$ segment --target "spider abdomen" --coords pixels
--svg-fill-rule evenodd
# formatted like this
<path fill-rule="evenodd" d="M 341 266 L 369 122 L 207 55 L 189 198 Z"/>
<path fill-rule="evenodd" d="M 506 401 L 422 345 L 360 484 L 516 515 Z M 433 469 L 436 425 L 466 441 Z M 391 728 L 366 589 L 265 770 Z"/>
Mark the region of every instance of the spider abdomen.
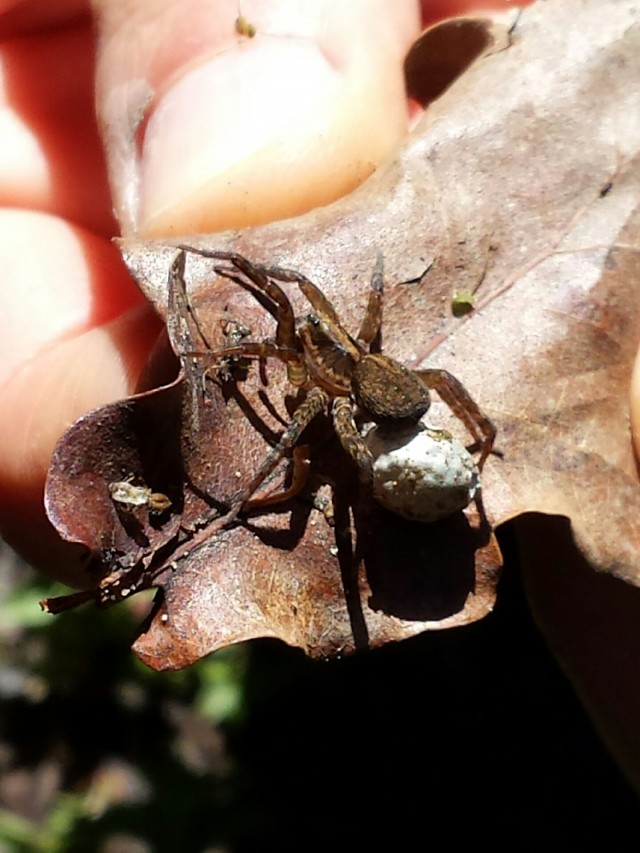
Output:
<path fill-rule="evenodd" d="M 356 403 L 368 413 L 375 422 L 394 421 L 410 421 L 417 422 L 429 408 L 430 402 L 428 389 L 415 373 L 394 359 L 380 354 L 363 355 L 355 365 L 352 376 L 352 388 Z"/>

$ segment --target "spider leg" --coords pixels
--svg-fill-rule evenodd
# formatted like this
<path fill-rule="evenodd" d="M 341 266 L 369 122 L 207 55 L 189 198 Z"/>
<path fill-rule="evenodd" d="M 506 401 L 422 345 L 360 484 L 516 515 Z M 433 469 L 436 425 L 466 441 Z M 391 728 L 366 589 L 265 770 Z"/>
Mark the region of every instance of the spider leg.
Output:
<path fill-rule="evenodd" d="M 369 346 L 369 353 L 380 353 L 382 348 L 382 341 L 381 337 L 384 287 L 383 270 L 383 257 L 379 253 L 372 275 L 368 302 L 366 311 L 357 339 L 358 343 L 364 346 Z"/>
<path fill-rule="evenodd" d="M 332 411 L 334 427 L 342 446 L 357 465 L 360 482 L 366 485 L 373 480 L 373 460 L 370 452 L 358 430 L 354 417 L 354 405 L 348 397 L 336 397 L 333 402 Z"/>
<path fill-rule="evenodd" d="M 217 251 L 201 249 L 180 244 L 179 249 L 210 258 L 229 261 L 251 281 L 270 296 L 280 307 L 285 301 L 293 319 L 293 312 L 289 301 L 281 288 L 270 279 L 291 283 L 297 283 L 304 294 L 314 309 L 322 318 L 340 326 L 340 321 L 333 305 L 316 285 L 303 275 L 293 270 L 273 266 L 253 264 L 241 255 L 233 252 Z M 216 270 L 222 275 L 232 278 L 228 271 Z"/>
<path fill-rule="evenodd" d="M 269 289 L 260 288 L 275 302 L 274 292 L 278 292 L 288 307 L 285 311 L 285 317 L 281 312 L 282 302 L 276 302 L 276 342 L 282 342 L 282 346 L 286 347 L 290 344 L 295 347 L 297 343 L 295 335 L 295 322 L 291 312 L 291 319 L 288 315 L 291 311 L 291 306 L 288 299 L 282 290 L 272 282 L 268 282 Z M 296 387 L 302 386 L 307 381 L 307 369 L 303 358 L 299 352 L 293 357 L 285 359 L 287 366 L 287 377 L 289 382 Z M 242 286 L 246 286 L 246 281 L 239 275 L 228 269 L 216 267 L 215 270 L 217 274 Z M 260 360 L 260 373 L 263 384 L 267 385 L 264 357 Z M 290 334 L 293 329 L 293 338 L 290 340 Z M 252 283 L 256 284 L 255 279 L 250 279 Z M 273 354 L 278 357 L 277 353 Z"/>
<path fill-rule="evenodd" d="M 291 423 L 281 436 L 279 441 L 270 451 L 257 472 L 248 484 L 232 498 L 230 508 L 226 514 L 208 519 L 206 524 L 192 535 L 190 539 L 178 547 L 173 555 L 174 562 L 187 556 L 207 543 L 212 536 L 233 522 L 243 510 L 250 511 L 258 505 L 259 499 L 254 503 L 251 499 L 255 492 L 276 467 L 286 451 L 295 445 L 299 437 L 305 428 L 326 406 L 329 398 L 327 392 L 316 385 L 294 412 Z M 267 496 L 265 505 L 269 504 L 271 496 Z M 293 488 L 293 483 L 289 491 L 294 495 Z M 294 468 L 294 484 L 296 478 Z M 294 467 L 296 461 L 294 456 Z"/>
<path fill-rule="evenodd" d="M 226 524 L 234 520 L 243 508 L 251 509 L 251 499 L 255 492 L 264 481 L 273 471 L 287 450 L 295 445 L 304 429 L 317 415 L 321 413 L 328 403 L 328 393 L 317 386 L 310 390 L 306 397 L 294 412 L 291 422 L 280 438 L 276 445 L 271 449 L 256 473 L 248 484 L 233 498 L 231 510 L 224 518 Z"/>
<path fill-rule="evenodd" d="M 180 251 L 171 265 L 168 280 L 168 307 L 175 339 L 183 342 L 194 337 L 193 332 L 193 327 L 205 347 L 209 348 L 209 342 L 202 329 L 188 297 L 184 275 L 185 269 L 185 251 Z"/>
<path fill-rule="evenodd" d="M 254 265 L 239 255 L 233 262 L 234 267 L 244 274 L 246 278 L 250 281 L 260 290 L 267 294 L 277 306 L 277 322 L 275 339 L 278 344 L 291 348 L 295 348 L 295 319 L 293 309 L 289 299 L 283 290 L 264 273 L 262 268 Z M 239 283 L 243 283 L 240 279 L 228 270 L 221 268 L 216 268 L 216 273 Z"/>
<path fill-rule="evenodd" d="M 258 358 L 261 366 L 260 375 L 263 385 L 268 386 L 267 377 L 263 370 L 266 358 L 272 357 L 286 363 L 287 367 L 298 362 L 299 354 L 293 351 L 280 347 L 272 341 L 263 341 L 261 342 L 248 342 L 227 347 L 215 348 L 203 351 L 189 351 L 181 353 L 181 356 L 190 360 L 200 360 L 210 362 L 204 368 L 202 374 L 202 390 L 205 394 L 207 378 L 213 379 L 213 374 L 217 373 L 218 378 L 226 381 L 232 377 L 224 363 L 230 358 L 243 359 Z"/>
<path fill-rule="evenodd" d="M 255 509 L 259 509 L 288 501 L 303 489 L 308 479 L 310 462 L 308 455 L 309 450 L 308 445 L 294 447 L 292 455 L 293 459 L 293 467 L 292 478 L 290 486 L 280 491 L 268 494 L 263 497 L 257 497 L 245 503 L 244 507 L 244 511 L 251 511 Z"/>
<path fill-rule="evenodd" d="M 496 428 L 490 419 L 484 414 L 459 380 L 446 370 L 438 369 L 427 369 L 415 372 L 428 388 L 436 390 L 441 398 L 464 424 L 480 447 L 480 456 L 477 464 L 480 471 L 492 449 L 496 434 Z"/>
<path fill-rule="evenodd" d="M 255 265 L 238 253 L 219 251 L 212 251 L 184 246 L 180 246 L 181 249 L 209 258 L 228 261 L 260 290 L 267 294 L 277 304 L 278 316 L 276 334 L 276 343 L 294 350 L 296 345 L 295 330 L 295 318 L 291 304 L 285 292 L 276 284 L 269 279 L 268 268 L 259 265 Z M 232 271 L 217 267 L 216 272 L 220 275 L 238 283 L 243 283 Z"/>
<path fill-rule="evenodd" d="M 281 347 L 294 351 L 298 349 L 293 308 L 285 292 L 274 282 L 270 280 L 267 267 L 255 265 L 238 253 L 219 251 L 211 251 L 184 246 L 180 246 L 181 249 L 209 258 L 228 261 L 253 284 L 272 299 L 277 308 L 276 330 L 275 341 Z M 287 372 L 289 383 L 298 387 L 304 384 L 307 378 L 306 366 L 303 358 L 300 354 L 296 357 L 287 359 Z M 216 273 L 237 283 L 242 284 L 242 280 L 231 270 L 223 268 L 216 268 Z"/>
<path fill-rule="evenodd" d="M 232 346 L 212 349 L 204 351 L 188 352 L 181 354 L 188 357 L 214 361 L 231 357 L 246 358 L 276 358 L 286 363 L 293 362 L 299 358 L 299 354 L 295 351 L 280 346 L 270 341 L 249 342 Z"/>
<path fill-rule="evenodd" d="M 335 308 L 328 298 L 324 295 L 320 289 L 302 274 L 285 268 L 264 266 L 260 268 L 266 275 L 279 281 L 290 283 L 297 283 L 300 289 L 311 305 L 319 317 L 333 324 L 340 326 L 340 321 Z"/>

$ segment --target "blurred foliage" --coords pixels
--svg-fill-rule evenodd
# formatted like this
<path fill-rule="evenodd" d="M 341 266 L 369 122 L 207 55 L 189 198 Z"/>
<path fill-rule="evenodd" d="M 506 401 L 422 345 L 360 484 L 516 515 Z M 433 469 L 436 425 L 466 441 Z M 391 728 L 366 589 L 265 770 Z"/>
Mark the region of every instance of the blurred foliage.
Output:
<path fill-rule="evenodd" d="M 274 641 L 259 641 L 228 648 L 179 673 L 154 673 L 133 657 L 128 647 L 149 604 L 141 596 L 104 612 L 89 606 L 55 617 L 40 612 L 38 600 L 56 592 L 5 553 L 0 570 L 0 853 L 141 853 L 175 851 L 199 853 L 380 848 L 387 841 L 391 849 L 453 841 L 458 849 L 487 836 L 494 846 L 523 851 L 568 851 L 590 849 L 600 840 L 613 850 L 635 831 L 639 804 L 596 737 L 568 683 L 548 653 L 529 615 L 516 571 L 506 572 L 496 612 L 482 623 L 453 631 L 437 632 L 350 659 L 321 663 Z"/>
<path fill-rule="evenodd" d="M 56 618 L 40 611 L 39 599 L 61 592 L 23 570 L 0 603 L 0 696 L 3 700 L 0 721 L 0 801 L 0 851 L 82 851 L 103 849 L 105 840 L 120 838 L 117 848 L 125 850 L 137 839 L 131 850 L 200 849 L 183 846 L 188 838 L 182 827 L 192 821 L 193 809 L 206 810 L 214 826 L 228 823 L 229 799 L 237 783 L 220 726 L 241 723 L 246 648 L 234 646 L 185 671 L 157 674 L 146 668 L 128 650 L 147 603 L 142 596 L 123 607 L 100 612 L 88 606 Z M 193 836 L 218 841 L 208 829 Z"/>

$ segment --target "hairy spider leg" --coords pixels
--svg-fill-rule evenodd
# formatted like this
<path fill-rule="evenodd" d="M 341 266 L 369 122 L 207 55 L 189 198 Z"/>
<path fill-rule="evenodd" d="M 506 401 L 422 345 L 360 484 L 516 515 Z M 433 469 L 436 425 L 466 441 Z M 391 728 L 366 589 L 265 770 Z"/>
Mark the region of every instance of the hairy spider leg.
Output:
<path fill-rule="evenodd" d="M 378 354 L 381 350 L 382 306 L 384 289 L 383 268 L 383 258 L 380 253 L 377 258 L 372 275 L 370 292 L 366 312 L 357 339 L 358 348 L 369 347 L 370 352 Z M 286 282 L 297 283 L 301 290 L 316 312 L 319 318 L 328 322 L 333 326 L 334 334 L 338 329 L 348 338 L 348 342 L 344 342 L 347 348 L 349 343 L 353 344 L 353 340 L 344 330 L 335 308 L 319 288 L 303 275 L 295 271 L 277 267 L 262 267 L 261 269 L 272 278 Z"/>
<path fill-rule="evenodd" d="M 369 353 L 380 353 L 382 349 L 382 330 L 384 286 L 383 269 L 383 257 L 379 253 L 372 274 L 368 303 L 361 327 L 356 341 L 362 346 L 369 347 Z"/>
<path fill-rule="evenodd" d="M 293 466 L 290 486 L 279 491 L 271 492 L 263 497 L 254 498 L 246 502 L 243 508 L 248 512 L 288 501 L 303 489 L 308 479 L 310 463 L 308 445 L 299 445 L 294 447 L 292 452 Z"/>
<path fill-rule="evenodd" d="M 262 364 L 266 358 L 273 357 L 288 365 L 299 362 L 299 353 L 281 347 L 269 341 L 249 342 L 228 347 L 210 349 L 206 351 L 183 352 L 181 356 L 212 362 L 221 362 L 232 357 L 243 358 L 259 358 Z M 202 391 L 206 390 L 206 380 L 212 365 L 204 367 L 202 378 Z"/>
<path fill-rule="evenodd" d="M 277 322 L 275 339 L 278 344 L 292 349 L 296 348 L 295 327 L 295 317 L 290 301 L 284 291 L 276 284 L 272 282 L 262 267 L 253 264 L 241 256 L 234 256 L 232 260 L 233 266 L 260 290 L 267 294 L 277 306 Z M 237 282 L 239 280 L 227 275 L 228 271 L 223 268 L 216 268 L 216 272 Z"/>
<path fill-rule="evenodd" d="M 278 285 L 270 280 L 267 267 L 253 264 L 241 255 L 233 252 L 206 250 L 182 245 L 178 248 L 207 258 L 229 261 L 232 265 L 260 290 L 268 295 L 277 306 L 276 337 L 277 344 L 291 350 L 296 350 L 297 346 L 294 313 L 288 297 Z M 295 359 L 290 359 L 287 364 L 288 379 L 294 386 L 301 386 L 306 380 L 306 367 L 302 355 Z M 232 271 L 224 268 L 216 268 L 216 273 L 242 285 L 242 280 L 235 276 Z"/>
<path fill-rule="evenodd" d="M 253 264 L 237 253 L 199 249 L 186 246 L 179 247 L 210 258 L 230 261 L 236 269 L 260 289 L 271 297 L 280 310 L 284 304 L 292 319 L 293 315 L 291 303 L 284 292 L 273 280 L 289 283 L 296 283 L 313 308 L 318 318 L 330 325 L 336 341 L 348 351 L 354 348 L 362 352 L 362 346 L 351 338 L 342 325 L 335 308 L 331 302 L 315 284 L 299 272 L 282 267 Z M 382 269 L 382 256 L 379 254 L 372 278 L 372 290 L 369 299 L 371 315 L 372 338 L 365 343 L 373 343 L 372 352 L 379 352 L 380 327 L 382 318 L 381 309 L 383 284 Z M 296 367 L 292 364 L 287 366 L 289 382 L 295 386 L 303 385 L 307 377 L 303 358 L 300 357 L 299 376 Z M 243 284 L 229 269 L 216 268 L 217 273 L 238 283 Z M 295 341 L 295 322 L 293 318 L 290 325 L 287 317 L 285 325 L 288 333 L 290 327 Z M 282 321 L 279 317 L 276 339 L 279 342 L 278 333 Z M 282 339 L 285 345 L 290 346 L 288 339 Z"/>
<path fill-rule="evenodd" d="M 266 268 L 255 266 L 240 256 L 235 256 L 232 260 L 235 269 L 239 270 L 249 281 L 268 296 L 276 304 L 276 344 L 281 347 L 292 352 L 298 349 L 295 326 L 295 319 L 291 303 L 284 291 L 274 282 L 269 279 L 265 272 Z M 285 359 L 287 366 L 287 376 L 290 383 L 297 387 L 303 386 L 307 379 L 306 365 L 302 354 L 298 352 L 296 356 Z M 215 273 L 241 285 L 246 285 L 245 281 L 231 270 L 216 266 Z"/>
<path fill-rule="evenodd" d="M 225 524 L 233 521 L 243 509 L 250 509 L 256 505 L 250 500 L 256 491 L 264 481 L 273 471 L 286 452 L 295 445 L 307 425 L 327 407 L 329 396 L 321 387 L 316 386 L 310 390 L 306 397 L 295 410 L 290 424 L 282 434 L 278 442 L 269 452 L 255 475 L 243 490 L 233 498 L 231 510 L 224 518 Z"/>
<path fill-rule="evenodd" d="M 253 264 L 238 253 L 201 250 L 184 246 L 184 249 L 213 259 L 230 261 L 237 271 L 273 300 L 277 307 L 276 342 L 250 342 L 210 351 L 207 355 L 213 358 L 243 357 L 276 358 L 286 363 L 289 382 L 295 386 L 300 386 L 306 381 L 307 375 L 303 357 L 297 350 L 295 319 L 290 301 L 284 291 L 274 282 L 269 279 L 270 268 Z M 250 497 L 271 472 L 287 450 L 294 445 L 306 425 L 327 405 L 328 396 L 319 389 L 313 389 L 294 413 L 294 418 L 276 446 L 272 450 L 247 488 L 238 499 L 241 503 L 227 520 L 232 520 L 243 507 L 248 510 L 282 502 L 289 499 L 302 489 L 307 480 L 309 463 L 306 449 L 294 447 L 292 480 L 290 488 L 249 502 Z M 245 282 L 231 270 L 216 267 L 215 272 L 241 285 Z M 312 283 L 305 280 L 309 287 L 324 301 L 324 296 Z M 330 306 L 331 313 L 337 318 L 334 309 Z"/>
<path fill-rule="evenodd" d="M 188 319 L 189 317 L 205 347 L 210 348 L 210 345 L 200 325 L 196 314 L 191 304 L 187 293 L 184 275 L 186 255 L 184 251 L 180 251 L 172 263 L 170 268 L 168 282 L 168 305 L 170 314 L 176 322 L 179 320 L 186 327 L 184 331 L 192 338 L 191 332 L 188 328 Z"/>
<path fill-rule="evenodd" d="M 276 267 L 265 268 L 270 275 L 280 281 L 297 283 L 316 313 L 308 318 L 307 328 L 310 328 L 310 324 L 319 325 L 333 342 L 337 348 L 347 353 L 355 360 L 363 354 L 363 348 L 344 328 L 333 305 L 318 287 L 301 274 L 295 271 Z M 306 342 L 308 347 L 310 337 Z"/>
<path fill-rule="evenodd" d="M 264 266 L 260 268 L 271 278 L 288 283 L 296 283 L 313 308 L 319 318 L 334 325 L 342 327 L 335 308 L 331 302 L 314 283 L 297 271 L 284 268 Z"/>
<path fill-rule="evenodd" d="M 360 481 L 366 485 L 372 482 L 373 476 L 373 458 L 360 433 L 355 422 L 354 413 L 354 403 L 347 397 L 336 397 L 333 402 L 332 413 L 334 427 L 343 448 L 356 464 Z"/>
<path fill-rule="evenodd" d="M 469 393 L 459 380 L 446 370 L 440 369 L 428 369 L 414 372 L 430 389 L 434 389 L 457 417 L 463 422 L 479 445 L 481 450 L 477 466 L 480 471 L 492 449 L 496 435 L 496 429 L 493 423 L 480 409 Z"/>
<path fill-rule="evenodd" d="M 220 359 L 232 357 L 259 358 L 276 358 L 286 363 L 297 361 L 300 357 L 298 352 L 280 346 L 276 343 L 269 341 L 248 342 L 227 347 L 215 348 L 206 351 L 188 352 L 181 355 L 215 361 Z"/>
<path fill-rule="evenodd" d="M 211 259 L 228 261 L 257 287 L 268 295 L 276 304 L 278 308 L 278 317 L 276 333 L 276 342 L 281 345 L 295 350 L 295 318 L 290 301 L 282 289 L 268 278 L 269 268 L 261 265 L 255 265 L 238 253 L 221 251 L 207 250 L 180 244 L 179 249 Z M 232 271 L 224 268 L 216 268 L 216 273 L 238 283 L 242 284 L 242 280 L 234 276 Z"/>
<path fill-rule="evenodd" d="M 377 353 L 381 351 L 382 306 L 384 289 L 383 266 L 383 255 L 379 254 L 372 274 L 371 285 L 366 313 L 357 340 L 359 344 L 370 347 L 370 352 Z M 276 267 L 260 266 L 259 268 L 265 275 L 276 280 L 291 283 L 297 283 L 303 293 L 314 309 L 319 318 L 330 323 L 344 332 L 342 325 L 335 308 L 331 302 L 315 284 L 299 272 L 284 268 Z"/>

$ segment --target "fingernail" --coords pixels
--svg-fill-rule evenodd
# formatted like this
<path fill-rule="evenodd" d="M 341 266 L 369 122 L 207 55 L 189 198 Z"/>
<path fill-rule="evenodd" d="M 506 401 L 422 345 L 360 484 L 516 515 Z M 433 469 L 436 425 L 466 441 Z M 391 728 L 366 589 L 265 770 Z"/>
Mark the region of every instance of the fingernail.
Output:
<path fill-rule="evenodd" d="M 300 156 L 296 149 L 301 132 L 315 134 L 321 132 L 321 118 L 337 91 L 338 81 L 335 74 L 318 51 L 302 46 L 279 43 L 228 51 L 192 69 L 168 90 L 150 117 L 143 142 L 140 227 L 147 233 L 165 233 L 169 226 L 188 232 L 234 227 L 269 218 L 267 185 L 283 181 L 276 174 L 292 167 Z M 266 161 L 270 174 L 260 174 Z"/>
<path fill-rule="evenodd" d="M 295 215 L 331 201 L 358 185 L 375 167 L 380 154 L 369 149 L 394 144 L 400 131 L 393 130 L 388 144 L 386 131 L 377 120 L 375 133 L 368 118 L 372 108 L 354 83 L 333 67 L 311 39 L 263 39 L 223 53 L 191 69 L 166 92 L 148 121 L 142 147 L 139 230 L 149 235 L 204 232 L 241 227 Z M 404 115 L 394 123 L 404 129 Z M 385 124 L 393 127 L 395 116 Z"/>

